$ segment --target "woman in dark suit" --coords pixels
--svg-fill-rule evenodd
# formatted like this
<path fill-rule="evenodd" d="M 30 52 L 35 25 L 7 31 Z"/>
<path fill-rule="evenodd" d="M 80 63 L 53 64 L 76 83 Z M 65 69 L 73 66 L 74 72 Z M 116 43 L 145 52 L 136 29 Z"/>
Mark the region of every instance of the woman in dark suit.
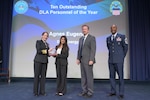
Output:
<path fill-rule="evenodd" d="M 49 48 L 49 44 L 45 41 L 47 40 L 49 36 L 48 32 L 44 32 L 43 31 L 41 40 L 37 40 L 36 43 L 36 52 L 37 50 L 34 60 L 34 83 L 33 92 L 35 96 L 41 95 L 46 96 L 45 89 L 45 83 L 47 68 L 48 60 L 49 52 L 48 54 Z"/>
<path fill-rule="evenodd" d="M 66 85 L 67 71 L 68 60 L 67 60 L 69 53 L 69 48 L 67 43 L 67 39 L 66 36 L 61 36 L 59 45 L 56 46 L 56 57 L 55 55 L 56 59 L 55 63 L 56 67 L 57 79 L 57 90 L 56 95 L 62 96 L 63 95 L 66 93 Z"/>

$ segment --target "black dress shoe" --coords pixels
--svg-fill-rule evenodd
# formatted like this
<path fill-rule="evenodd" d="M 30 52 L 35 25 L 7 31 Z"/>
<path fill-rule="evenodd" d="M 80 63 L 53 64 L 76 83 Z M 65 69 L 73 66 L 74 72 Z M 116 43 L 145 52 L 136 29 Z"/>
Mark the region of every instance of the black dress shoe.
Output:
<path fill-rule="evenodd" d="M 34 94 L 34 96 L 38 96 L 38 94 Z"/>
<path fill-rule="evenodd" d="M 78 96 L 86 96 L 86 93 L 84 92 L 80 92 L 82 93 L 78 94 Z"/>
<path fill-rule="evenodd" d="M 45 93 L 42 94 L 41 92 L 40 95 L 45 96 L 47 96 L 47 94 Z"/>
<path fill-rule="evenodd" d="M 119 95 L 119 98 L 122 98 L 120 99 L 124 98 L 124 95 Z"/>
<path fill-rule="evenodd" d="M 113 93 L 109 93 L 108 96 L 115 96 L 117 94 Z"/>
<path fill-rule="evenodd" d="M 91 98 L 93 95 L 86 94 L 85 97 L 87 98 Z"/>

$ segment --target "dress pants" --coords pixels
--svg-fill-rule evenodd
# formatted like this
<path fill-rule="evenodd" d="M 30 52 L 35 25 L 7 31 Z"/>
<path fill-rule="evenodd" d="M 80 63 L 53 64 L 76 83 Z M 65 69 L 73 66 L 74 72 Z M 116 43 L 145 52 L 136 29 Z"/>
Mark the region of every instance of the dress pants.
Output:
<path fill-rule="evenodd" d="M 88 95 L 92 95 L 93 93 L 93 65 L 91 65 L 85 64 L 81 62 L 80 69 L 81 67 L 81 85 L 83 92 L 83 93 L 87 93 Z"/>
<path fill-rule="evenodd" d="M 64 65 L 56 64 L 56 68 L 57 80 L 57 93 L 61 93 L 65 94 L 67 90 L 66 84 L 67 72 L 67 65 Z"/>
<path fill-rule="evenodd" d="M 47 68 L 47 63 L 42 63 L 34 62 L 34 91 L 33 89 L 34 94 L 38 94 L 38 90 L 40 94 L 45 94 L 45 83 Z M 39 89 L 40 86 L 40 91 Z"/>
<path fill-rule="evenodd" d="M 109 63 L 110 78 L 111 88 L 111 93 L 116 93 L 116 79 L 115 81 L 116 76 L 116 72 L 117 72 L 119 79 L 119 95 L 123 95 L 124 93 L 124 81 L 123 77 L 124 79 L 123 70 L 123 63 Z"/>

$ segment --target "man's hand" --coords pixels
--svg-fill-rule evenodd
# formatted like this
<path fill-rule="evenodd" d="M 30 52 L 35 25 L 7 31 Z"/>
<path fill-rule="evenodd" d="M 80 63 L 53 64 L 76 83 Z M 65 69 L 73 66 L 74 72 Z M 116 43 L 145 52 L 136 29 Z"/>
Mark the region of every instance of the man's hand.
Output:
<path fill-rule="evenodd" d="M 55 49 L 53 48 L 51 48 L 47 51 L 51 52 Z"/>
<path fill-rule="evenodd" d="M 93 65 L 95 63 L 93 61 L 89 61 L 89 65 Z"/>
<path fill-rule="evenodd" d="M 80 60 L 76 59 L 78 60 L 76 62 L 78 66 L 80 64 Z"/>

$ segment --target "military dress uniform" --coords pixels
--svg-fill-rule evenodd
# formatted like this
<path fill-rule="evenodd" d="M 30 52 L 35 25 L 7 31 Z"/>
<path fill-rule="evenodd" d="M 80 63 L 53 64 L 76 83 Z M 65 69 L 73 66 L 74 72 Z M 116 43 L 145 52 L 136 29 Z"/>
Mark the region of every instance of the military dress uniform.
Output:
<path fill-rule="evenodd" d="M 44 40 L 37 40 L 36 43 L 36 52 L 37 50 L 34 60 L 34 86 L 33 91 L 35 96 L 38 96 L 39 94 L 42 95 L 46 95 L 45 90 L 46 72 L 47 73 L 48 58 L 49 56 L 48 52 L 49 48 L 49 44 L 48 43 L 43 41 Z"/>
<path fill-rule="evenodd" d="M 115 79 L 116 73 L 116 71 L 119 77 L 119 95 L 123 95 L 124 93 L 124 77 L 123 73 L 124 74 L 123 70 L 124 66 L 123 63 L 124 65 L 124 59 L 126 55 L 128 48 L 127 38 L 124 37 L 126 36 L 118 33 L 114 34 L 116 35 L 111 35 L 108 37 L 107 38 L 107 46 L 109 53 L 108 63 L 109 67 L 110 77 L 111 88 L 111 92 L 112 94 L 116 94 L 116 83 Z"/>

